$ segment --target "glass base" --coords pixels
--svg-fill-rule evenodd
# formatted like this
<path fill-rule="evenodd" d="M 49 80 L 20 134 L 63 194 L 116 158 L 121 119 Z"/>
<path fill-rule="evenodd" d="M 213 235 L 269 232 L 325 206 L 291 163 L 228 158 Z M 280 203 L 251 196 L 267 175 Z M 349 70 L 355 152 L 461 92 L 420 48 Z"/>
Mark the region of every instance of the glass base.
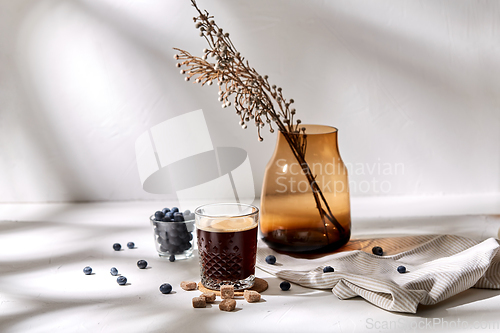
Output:
<path fill-rule="evenodd" d="M 261 238 L 269 247 L 277 251 L 288 253 L 309 254 L 321 254 L 334 252 L 346 244 L 347 244 L 350 238 L 350 229 L 346 237 L 338 240 L 327 245 L 319 243 L 320 244 L 313 244 L 305 245 L 307 244 L 287 243 L 285 244 L 281 243 L 275 242 L 265 237 Z"/>
<path fill-rule="evenodd" d="M 221 281 L 202 276 L 201 281 L 202 285 L 209 289 L 216 290 L 220 290 L 220 286 L 223 285 L 232 285 L 234 286 L 234 290 L 242 290 L 251 288 L 254 284 L 255 279 L 255 275 L 252 275 L 247 278 L 242 280 L 232 281 Z"/>
<path fill-rule="evenodd" d="M 175 256 L 175 260 L 180 260 L 187 259 L 193 256 L 193 249 L 189 249 L 181 253 L 177 253 L 175 254 L 167 252 L 158 252 L 158 255 L 162 258 L 170 259 L 171 255 L 173 255 Z"/>

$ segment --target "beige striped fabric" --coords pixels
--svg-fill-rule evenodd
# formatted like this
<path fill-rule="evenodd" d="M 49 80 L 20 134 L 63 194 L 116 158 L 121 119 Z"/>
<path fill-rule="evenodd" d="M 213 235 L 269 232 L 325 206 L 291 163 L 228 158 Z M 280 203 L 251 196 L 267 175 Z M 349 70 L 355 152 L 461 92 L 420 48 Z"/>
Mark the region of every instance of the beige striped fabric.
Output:
<path fill-rule="evenodd" d="M 472 287 L 477 288 L 500 289 L 500 263 L 499 240 L 492 238 L 479 242 L 463 237 L 451 235 L 423 235 L 363 240 L 352 240 L 346 248 L 350 251 L 336 253 L 314 258 L 306 258 L 276 253 L 263 242 L 259 242 L 257 261 L 257 267 L 280 278 L 309 288 L 330 289 L 339 299 L 347 299 L 358 296 L 373 304 L 389 311 L 415 313 L 419 304 L 429 305 L 435 304 Z M 371 253 L 372 246 L 381 246 L 384 250 L 384 256 L 378 256 Z M 271 254 L 276 255 L 277 261 L 275 265 L 265 263 L 265 257 Z M 333 266 L 335 273 L 323 273 L 324 266 Z M 402 274 L 397 271 L 399 265 L 404 265 L 408 271 Z"/>

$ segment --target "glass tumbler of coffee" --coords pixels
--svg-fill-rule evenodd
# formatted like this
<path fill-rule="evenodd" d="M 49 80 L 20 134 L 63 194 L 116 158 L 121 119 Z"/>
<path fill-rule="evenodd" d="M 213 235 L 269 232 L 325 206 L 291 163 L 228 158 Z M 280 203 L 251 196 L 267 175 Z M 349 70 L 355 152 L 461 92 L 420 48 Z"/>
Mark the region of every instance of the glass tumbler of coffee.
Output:
<path fill-rule="evenodd" d="M 221 285 L 230 284 L 234 286 L 235 290 L 242 290 L 252 287 L 254 283 L 257 245 L 257 236 L 259 213 L 259 209 L 251 205 L 236 203 L 222 203 L 218 204 L 210 204 L 198 207 L 195 211 L 195 220 L 197 232 L 201 282 L 207 289 L 219 290 Z"/>

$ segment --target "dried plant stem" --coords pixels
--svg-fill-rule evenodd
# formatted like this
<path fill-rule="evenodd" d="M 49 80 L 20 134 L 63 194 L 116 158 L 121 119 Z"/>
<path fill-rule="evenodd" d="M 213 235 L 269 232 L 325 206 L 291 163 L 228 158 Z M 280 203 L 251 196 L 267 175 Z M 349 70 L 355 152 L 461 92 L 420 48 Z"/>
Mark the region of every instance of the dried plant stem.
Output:
<path fill-rule="evenodd" d="M 329 238 L 328 234 L 326 221 L 325 217 L 334 225 L 342 236 L 344 236 L 346 232 L 342 225 L 339 223 L 331 211 L 328 203 L 315 179 L 316 179 L 316 176 L 313 176 L 310 168 L 308 164 L 305 159 L 305 151 L 299 150 L 297 149 L 295 140 L 293 140 L 293 136 L 298 136 L 295 134 L 291 134 L 287 132 L 281 132 L 287 141 L 296 159 L 301 166 L 311 188 L 314 199 L 321 218 L 322 223 L 324 224 L 325 234 L 327 239 L 327 243 L 329 243 Z M 327 210 L 327 211 L 324 210 L 322 204 L 324 204 Z"/>
<path fill-rule="evenodd" d="M 177 67 L 186 66 L 187 70 L 181 69 L 181 74 L 187 74 L 184 80 L 188 81 L 195 77 L 195 83 L 211 85 L 215 80 L 219 87 L 219 100 L 224 108 L 230 106 L 229 96 L 234 95 L 234 106 L 239 117 L 242 128 L 246 130 L 248 121 L 254 120 L 257 127 L 258 139 L 262 142 L 261 130 L 267 124 L 271 133 L 274 132 L 273 123 L 282 134 L 286 140 L 309 183 L 313 196 L 325 230 L 327 245 L 329 241 L 327 219 L 337 229 L 341 236 L 345 236 L 346 231 L 334 216 L 322 191 L 305 158 L 307 146 L 307 138 L 305 127 L 300 128 L 300 119 L 294 120 L 295 110 L 289 106 L 294 103 L 293 99 L 285 100 L 281 88 L 270 84 L 267 76 L 261 76 L 249 64 L 236 49 L 230 38 L 228 33 L 224 33 L 207 11 L 202 12 L 197 6 L 195 0 L 190 1 L 200 15 L 193 18 L 196 26 L 209 45 L 209 49 L 204 49 L 202 57 L 193 56 L 183 49 L 173 48 L 179 52 L 174 58 L 182 61 L 177 63 Z M 215 63 L 208 62 L 209 57 L 215 58 Z"/>

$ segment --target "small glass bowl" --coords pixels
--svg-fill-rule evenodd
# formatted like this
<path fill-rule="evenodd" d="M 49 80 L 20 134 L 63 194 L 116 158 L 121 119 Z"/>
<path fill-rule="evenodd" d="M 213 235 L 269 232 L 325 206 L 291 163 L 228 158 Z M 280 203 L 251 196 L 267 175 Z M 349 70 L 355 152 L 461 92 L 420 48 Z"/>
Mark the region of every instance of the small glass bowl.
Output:
<path fill-rule="evenodd" d="M 186 259 L 193 256 L 195 220 L 191 220 L 180 222 L 172 222 L 156 221 L 153 214 L 150 218 L 151 225 L 153 229 L 153 233 L 156 249 L 160 257 L 166 257 L 170 259 L 173 254 L 176 260 Z"/>

